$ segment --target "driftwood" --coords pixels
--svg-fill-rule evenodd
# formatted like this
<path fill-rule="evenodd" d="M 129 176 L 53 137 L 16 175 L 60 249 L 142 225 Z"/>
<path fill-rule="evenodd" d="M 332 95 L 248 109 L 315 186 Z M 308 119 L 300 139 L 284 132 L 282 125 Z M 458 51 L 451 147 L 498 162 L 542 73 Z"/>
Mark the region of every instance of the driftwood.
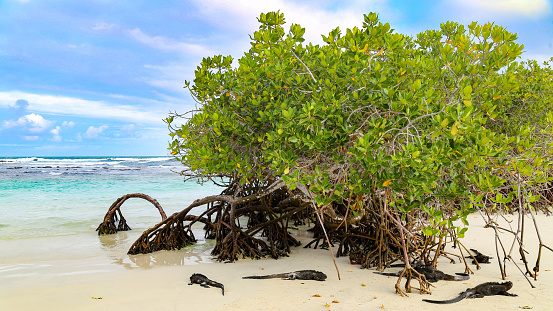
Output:
<path fill-rule="evenodd" d="M 146 200 L 153 204 L 158 210 L 161 216 L 162 220 L 165 220 L 167 217 L 163 209 L 160 204 L 156 200 L 145 194 L 139 193 L 130 193 L 132 194 L 127 194 L 117 199 L 110 207 L 104 218 L 104 221 L 100 224 L 96 230 L 99 235 L 106 234 L 113 234 L 119 231 L 127 231 L 132 229 L 127 225 L 125 218 L 124 218 L 120 209 L 121 205 L 129 198 L 141 198 Z"/>

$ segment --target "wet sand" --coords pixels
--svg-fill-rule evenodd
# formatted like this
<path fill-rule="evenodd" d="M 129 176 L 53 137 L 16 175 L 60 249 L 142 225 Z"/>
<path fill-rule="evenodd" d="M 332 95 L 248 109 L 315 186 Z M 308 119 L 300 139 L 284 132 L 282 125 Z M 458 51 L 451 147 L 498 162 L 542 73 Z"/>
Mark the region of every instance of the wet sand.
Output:
<path fill-rule="evenodd" d="M 337 276 L 331 257 L 327 250 L 294 248 L 290 257 L 278 259 L 242 260 L 235 263 L 219 263 L 210 260 L 209 252 L 211 245 L 207 243 L 179 251 L 163 251 L 148 255 L 129 256 L 124 253 L 140 232 L 123 232 L 113 236 L 95 237 L 93 232 L 81 241 L 77 250 L 70 246 L 75 237 L 60 237 L 54 248 L 40 247 L 35 258 L 0 257 L 0 310 L 258 310 L 419 310 L 430 307 L 441 307 L 423 302 L 423 298 L 441 300 L 453 298 L 466 289 L 488 281 L 502 282 L 496 258 L 475 272 L 468 281 L 456 282 L 439 281 L 430 296 L 413 293 L 408 297 L 397 296 L 394 287 L 397 278 L 373 274 L 374 270 L 360 269 L 358 265 L 351 265 L 347 257 L 337 259 L 341 280 Z M 466 300 L 447 306 L 448 310 L 519 310 L 526 305 L 536 310 L 549 310 L 553 304 L 553 253 L 543 248 L 540 275 L 532 288 L 513 263 L 507 263 L 507 279 L 515 283 L 512 290 L 518 297 L 496 296 Z M 463 241 L 466 246 L 496 257 L 493 230 L 485 227 L 479 215 L 470 215 L 471 227 Z M 324 282 L 274 279 L 264 280 L 242 279 L 242 276 L 268 274 L 293 271 L 303 269 L 314 269 L 325 272 L 329 278 Z M 217 288 L 203 288 L 198 285 L 188 286 L 191 273 L 201 273 L 225 285 L 225 295 Z M 553 218 L 538 214 L 538 223 L 544 243 L 553 247 Z M 530 267 L 534 266 L 537 254 L 536 233 L 532 230 L 528 230 L 525 236 Z M 20 250 L 26 247 L 37 247 L 40 242 L 0 241 L 0 252 Z M 437 267 L 447 273 L 464 272 L 463 263 L 452 264 L 443 258 Z M 524 269 L 517 251 L 512 253 L 520 268 Z M 310 240 L 306 233 L 299 233 L 299 237 L 304 243 Z M 505 247 L 510 247 L 513 238 L 504 238 Z M 531 219 L 527 219 L 526 228 L 531 229 Z M 400 268 L 387 270 L 394 273 Z"/>

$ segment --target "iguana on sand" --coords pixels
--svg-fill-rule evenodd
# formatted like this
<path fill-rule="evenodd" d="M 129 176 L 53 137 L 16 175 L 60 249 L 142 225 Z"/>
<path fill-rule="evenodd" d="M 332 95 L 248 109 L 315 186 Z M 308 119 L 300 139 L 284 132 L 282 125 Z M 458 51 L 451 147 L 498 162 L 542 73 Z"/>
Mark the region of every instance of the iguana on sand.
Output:
<path fill-rule="evenodd" d="M 476 264 L 477 261 L 479 263 L 490 263 L 490 259 L 493 259 L 493 257 L 488 256 L 481 253 L 478 250 L 474 249 L 470 249 L 475 255 L 474 257 L 476 260 L 476 263 L 473 259 L 473 264 Z M 472 258 L 471 256 L 467 256 L 466 258 Z"/>
<path fill-rule="evenodd" d="M 427 281 L 432 282 L 436 282 L 440 280 L 455 281 L 461 281 L 470 279 L 470 275 L 463 273 L 457 273 L 453 276 L 445 273 L 432 267 L 432 265 L 423 264 L 422 262 L 412 263 L 412 268 L 416 270 L 419 273 L 424 275 Z M 401 272 L 395 273 L 374 272 L 374 273 L 387 276 L 399 276 Z"/>
<path fill-rule="evenodd" d="M 190 278 L 190 282 L 188 285 L 198 284 L 203 287 L 208 288 L 211 286 L 221 288 L 222 290 L 222 294 L 224 297 L 224 288 L 223 284 L 211 280 L 204 275 L 195 273 Z"/>
<path fill-rule="evenodd" d="M 262 279 L 281 278 L 287 280 L 296 280 L 294 279 L 303 280 L 310 280 L 325 281 L 327 275 L 321 272 L 313 270 L 300 270 L 294 272 L 275 274 L 260 276 L 247 276 L 242 279 Z"/>
<path fill-rule="evenodd" d="M 466 298 L 468 299 L 473 298 L 482 298 L 485 296 L 499 295 L 512 296 L 518 296 L 515 294 L 513 294 L 506 292 L 513 287 L 513 283 L 510 281 L 502 283 L 494 282 L 489 282 L 478 285 L 474 288 L 470 288 L 463 292 L 457 297 L 453 299 L 441 301 L 423 299 L 423 301 L 431 303 L 440 304 L 449 304 L 458 302 Z"/>

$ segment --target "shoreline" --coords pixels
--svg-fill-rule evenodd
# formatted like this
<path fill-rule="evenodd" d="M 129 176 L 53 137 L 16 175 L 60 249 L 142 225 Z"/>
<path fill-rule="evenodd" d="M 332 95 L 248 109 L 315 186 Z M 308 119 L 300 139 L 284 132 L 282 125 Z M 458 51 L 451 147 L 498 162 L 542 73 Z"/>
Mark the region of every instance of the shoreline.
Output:
<path fill-rule="evenodd" d="M 414 291 L 408 298 L 397 295 L 394 288 L 397 278 L 375 275 L 373 269 L 360 269 L 360 265 L 351 265 L 347 256 L 336 259 L 342 278 L 338 280 L 329 250 L 293 248 L 290 256 L 276 260 L 268 258 L 258 260 L 242 259 L 234 263 L 221 263 L 211 260 L 209 243 L 177 251 L 162 251 L 151 254 L 130 256 L 124 254 L 134 240 L 129 233 L 123 232 L 116 235 L 96 238 L 96 242 L 81 247 L 90 250 L 89 256 L 62 258 L 49 254 L 43 260 L 6 264 L 0 261 L 0 310 L 91 310 L 106 309 L 129 310 L 375 310 L 409 310 L 427 308 L 433 305 L 423 302 L 423 298 L 438 300 L 451 299 L 467 288 L 489 281 L 501 282 L 499 268 L 495 257 L 490 264 L 483 264 L 481 270 L 474 269 L 470 280 L 459 282 L 439 281 L 432 290 L 432 295 L 420 295 Z M 496 296 L 466 300 L 446 306 L 452 310 L 482 309 L 503 310 L 518 310 L 525 305 L 538 310 L 547 310 L 553 303 L 553 253 L 543 248 L 538 280 L 531 282 L 537 287 L 532 289 L 515 265 L 507 262 L 507 279 L 515 283 L 511 291 L 519 297 Z M 488 255 L 496 257 L 493 229 L 486 229 L 480 215 L 469 215 L 471 226 L 462 242 L 469 248 L 475 248 Z M 289 272 L 303 269 L 312 269 L 325 272 L 329 277 L 325 282 L 275 279 L 263 280 L 243 280 L 243 276 Z M 189 278 L 194 273 L 201 273 L 225 286 L 225 297 L 217 287 L 207 289 L 196 285 L 188 286 Z M 537 236 L 528 224 L 525 239 L 529 254 L 527 258 L 532 269 L 537 256 Z M 551 218 L 540 214 L 537 219 L 544 244 L 553 245 L 553 226 L 547 226 Z M 463 272 L 464 264 L 452 264 L 444 257 L 437 267 L 447 273 Z M 304 246 L 310 239 L 308 235 L 297 233 Z M 517 250 L 513 255 L 522 269 Z M 505 247 L 510 247 L 511 239 L 504 239 Z M 100 239 L 110 239 L 112 244 L 102 243 Z M 126 240 L 118 235 L 128 234 Z M 141 232 L 129 231 L 138 236 Z M 103 246 L 103 252 L 95 249 Z M 411 285 L 417 287 L 415 280 Z"/>

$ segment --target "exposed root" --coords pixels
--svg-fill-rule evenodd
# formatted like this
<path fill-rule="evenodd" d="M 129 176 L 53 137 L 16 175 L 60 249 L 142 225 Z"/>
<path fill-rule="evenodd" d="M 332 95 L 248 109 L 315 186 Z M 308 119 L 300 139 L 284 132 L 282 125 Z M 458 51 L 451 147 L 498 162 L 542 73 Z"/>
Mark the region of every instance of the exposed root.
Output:
<path fill-rule="evenodd" d="M 167 217 L 160 204 L 156 200 L 145 194 L 139 193 L 130 193 L 132 194 L 127 194 L 117 199 L 110 207 L 104 218 L 104 221 L 100 224 L 96 230 L 99 235 L 106 234 L 113 234 L 119 231 L 127 231 L 131 229 L 127 224 L 125 219 L 122 214 L 120 208 L 125 201 L 130 198 L 141 198 L 146 200 L 153 204 L 158 210 L 161 216 L 162 220 L 165 220 Z"/>

